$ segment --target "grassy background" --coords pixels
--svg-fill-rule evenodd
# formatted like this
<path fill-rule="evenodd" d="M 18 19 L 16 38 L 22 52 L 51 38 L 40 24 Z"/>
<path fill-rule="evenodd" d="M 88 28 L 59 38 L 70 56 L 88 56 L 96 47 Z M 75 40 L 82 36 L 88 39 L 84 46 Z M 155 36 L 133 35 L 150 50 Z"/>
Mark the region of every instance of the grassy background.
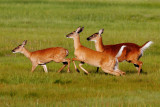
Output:
<path fill-rule="evenodd" d="M 160 59 L 160 41 L 160 4 L 159 0 L 82 0 L 75 1 L 73 0 L 1 0 L 0 3 L 0 105 L 3 106 L 61 106 L 137 106 L 160 106 Z M 70 53 L 68 57 L 72 59 L 74 50 L 73 45 L 73 40 L 65 38 L 65 35 L 75 30 L 79 26 L 84 26 L 85 28 L 81 35 L 81 43 L 90 48 L 94 49 L 94 42 L 87 42 L 86 38 L 100 29 L 104 28 L 103 40 L 104 44 L 113 44 L 125 42 L 131 42 L 143 45 L 147 40 L 151 40 L 155 43 L 149 49 L 145 51 L 144 55 L 141 59 L 143 62 L 143 70 L 148 73 L 137 76 L 137 72 L 133 65 L 125 62 L 120 63 L 120 69 L 128 74 L 124 77 L 117 77 L 109 75 L 105 75 L 102 70 L 99 74 L 95 74 L 96 68 L 86 64 L 84 66 L 91 74 L 87 76 L 81 71 L 80 75 L 73 70 L 73 64 L 71 64 L 71 69 L 72 73 L 66 73 L 66 69 L 61 73 L 55 73 L 63 64 L 51 62 L 47 65 L 49 73 L 45 74 L 42 67 L 37 67 L 34 73 L 30 73 L 31 67 L 31 63 L 27 58 L 20 54 L 15 54 L 11 53 L 11 50 L 24 41 L 22 40 L 28 40 L 26 47 L 28 50 L 33 51 L 44 48 L 60 46 L 68 49 Z"/>

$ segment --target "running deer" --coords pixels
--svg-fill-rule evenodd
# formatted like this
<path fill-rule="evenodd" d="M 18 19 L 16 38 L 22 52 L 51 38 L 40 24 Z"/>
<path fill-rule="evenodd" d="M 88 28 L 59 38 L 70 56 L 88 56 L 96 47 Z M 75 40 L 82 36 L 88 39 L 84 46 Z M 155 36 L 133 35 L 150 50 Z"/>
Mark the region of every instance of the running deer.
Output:
<path fill-rule="evenodd" d="M 115 56 L 119 50 L 121 46 L 125 45 L 126 47 L 122 53 L 122 54 L 119 58 L 118 56 L 118 60 L 119 62 L 126 61 L 130 63 L 133 63 L 137 70 L 138 70 L 138 73 L 139 75 L 142 70 L 142 64 L 144 64 L 140 61 L 138 60 L 142 57 L 143 53 L 153 42 L 151 41 L 146 42 L 144 45 L 140 46 L 136 44 L 132 43 L 123 43 L 112 45 L 103 45 L 102 38 L 101 34 L 103 33 L 104 29 L 100 29 L 98 33 L 95 33 L 86 39 L 89 41 L 94 41 L 95 43 L 95 47 L 97 51 L 102 52 L 111 53 L 113 57 L 114 56 Z M 99 67 L 98 69 L 97 67 L 97 73 L 98 71 Z"/>
<path fill-rule="evenodd" d="M 121 56 L 123 50 L 125 46 L 122 46 L 117 55 L 115 56 L 114 57 L 109 54 L 108 54 L 101 52 L 95 51 L 86 47 L 82 45 L 81 46 L 79 33 L 83 31 L 83 27 L 78 27 L 76 31 L 74 31 L 71 33 L 65 36 L 68 38 L 73 38 L 74 42 L 74 47 L 75 51 L 74 52 L 75 58 L 72 58 L 73 63 L 75 68 L 77 71 L 78 73 L 79 71 L 76 66 L 75 61 L 80 61 L 79 67 L 87 74 L 88 74 L 88 71 L 83 68 L 82 65 L 85 63 L 98 67 L 101 67 L 104 72 L 110 74 L 118 76 L 122 75 L 126 74 L 125 73 L 118 69 L 118 62 L 117 58 L 120 56 Z"/>
<path fill-rule="evenodd" d="M 59 72 L 63 69 L 68 65 L 67 73 L 68 72 L 70 72 L 69 65 L 70 67 L 70 59 L 65 59 L 66 55 L 67 57 L 69 53 L 68 50 L 61 47 L 54 47 L 45 49 L 32 52 L 29 52 L 24 46 L 26 45 L 27 41 L 28 40 L 23 41 L 23 43 L 11 51 L 14 53 L 20 53 L 24 54 L 27 58 L 29 58 L 32 64 L 32 68 L 31 72 L 33 72 L 37 66 L 37 65 L 41 65 L 46 73 L 48 72 L 46 64 L 52 61 L 59 63 L 62 62 L 64 65 L 57 71 Z"/>

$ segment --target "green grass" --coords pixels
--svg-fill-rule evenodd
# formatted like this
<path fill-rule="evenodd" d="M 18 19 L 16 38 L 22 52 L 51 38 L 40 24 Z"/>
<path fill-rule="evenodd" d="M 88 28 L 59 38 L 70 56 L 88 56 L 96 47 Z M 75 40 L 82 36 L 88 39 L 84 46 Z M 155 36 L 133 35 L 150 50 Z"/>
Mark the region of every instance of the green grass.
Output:
<path fill-rule="evenodd" d="M 156 0 L 80 0 L 76 1 L 72 0 L 1 0 L 0 3 L 0 106 L 20 106 L 18 107 L 27 106 L 38 106 L 42 107 L 47 106 L 73 106 L 77 107 L 88 106 L 114 106 L 134 106 L 159 106 L 160 92 L 159 84 L 160 84 L 160 41 L 160 2 Z M 137 72 L 133 65 L 125 62 L 120 63 L 120 69 L 127 73 L 125 77 L 117 77 L 104 74 L 102 70 L 97 74 L 96 72 L 96 67 L 85 64 L 84 66 L 90 73 L 90 75 L 85 75 L 82 70 L 80 74 L 74 71 L 73 63 L 71 66 L 72 73 L 66 73 L 66 68 L 61 73 L 57 73 L 58 70 L 63 64 L 51 62 L 47 65 L 49 73 L 45 74 L 41 66 L 37 67 L 34 73 L 30 73 L 31 67 L 30 61 L 24 56 L 20 54 L 15 54 L 11 53 L 11 50 L 23 42 L 23 40 L 28 40 L 26 47 L 28 50 L 33 51 L 50 47 L 56 47 L 58 46 L 63 47 L 69 50 L 69 54 L 68 58 L 74 57 L 74 53 L 73 40 L 65 38 L 65 35 L 75 30 L 79 26 L 85 26 L 84 30 L 81 34 L 81 43 L 85 46 L 94 49 L 94 43 L 86 41 L 86 38 L 94 33 L 98 32 L 99 29 L 104 28 L 103 40 L 104 44 L 113 44 L 125 42 L 133 42 L 142 45 L 147 41 L 151 40 L 155 43 L 150 48 L 145 51 L 144 55 L 141 59 L 143 62 L 143 70 L 148 74 L 137 75 Z"/>

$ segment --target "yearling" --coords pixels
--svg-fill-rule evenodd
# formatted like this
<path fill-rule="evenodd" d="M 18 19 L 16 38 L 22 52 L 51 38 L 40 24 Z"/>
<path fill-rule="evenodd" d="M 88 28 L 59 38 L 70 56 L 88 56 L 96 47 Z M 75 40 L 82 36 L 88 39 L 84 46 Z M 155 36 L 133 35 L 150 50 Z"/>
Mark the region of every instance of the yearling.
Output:
<path fill-rule="evenodd" d="M 119 52 L 116 53 L 119 53 L 115 56 L 114 57 L 109 54 L 104 53 L 102 52 L 98 52 L 83 46 L 80 42 L 80 38 L 79 33 L 83 31 L 83 27 L 78 27 L 76 31 L 74 31 L 71 33 L 65 36 L 68 38 L 73 38 L 74 40 L 74 48 L 75 50 L 74 55 L 77 57 L 72 59 L 72 60 L 74 64 L 75 69 L 78 71 L 79 71 L 76 66 L 74 61 L 80 61 L 79 67 L 87 74 L 88 74 L 88 71 L 83 68 L 82 65 L 85 63 L 98 67 L 101 67 L 104 72 L 107 73 L 118 76 L 120 75 L 124 75 L 124 71 L 123 73 L 122 71 L 118 69 L 118 62 L 117 58 L 121 55 L 123 50 L 125 46 L 122 46 Z"/>
<path fill-rule="evenodd" d="M 61 47 L 54 47 L 45 49 L 32 52 L 29 52 L 24 46 L 26 45 L 27 41 L 26 39 L 23 43 L 11 51 L 14 53 L 18 53 L 19 52 L 23 54 L 28 58 L 29 58 L 32 63 L 32 68 L 31 72 L 33 72 L 37 66 L 37 65 L 41 65 L 46 73 L 48 72 L 46 64 L 52 61 L 57 62 L 57 63 L 62 62 L 64 65 L 60 68 L 58 72 L 59 72 L 65 67 L 68 65 L 67 73 L 68 72 L 70 72 L 69 68 L 70 64 L 70 59 L 65 59 L 66 55 L 67 57 L 69 53 L 68 54 L 68 50 Z"/>
<path fill-rule="evenodd" d="M 132 43 L 123 43 L 112 45 L 103 45 L 102 38 L 101 34 L 103 33 L 104 29 L 100 29 L 98 33 L 95 33 L 86 39 L 89 41 L 93 41 L 95 42 L 95 46 L 97 51 L 102 52 L 111 53 L 113 57 L 114 56 L 115 56 L 119 50 L 121 46 L 125 45 L 126 47 L 122 53 L 122 54 L 118 59 L 119 62 L 126 61 L 130 63 L 133 63 L 137 70 L 138 70 L 138 73 L 139 75 L 142 70 L 142 64 L 144 64 L 140 61 L 138 60 L 142 57 L 144 50 L 148 48 L 153 42 L 151 41 L 146 42 L 144 45 L 140 46 L 136 44 Z M 97 73 L 98 71 L 99 67 L 98 69 L 97 67 Z"/>

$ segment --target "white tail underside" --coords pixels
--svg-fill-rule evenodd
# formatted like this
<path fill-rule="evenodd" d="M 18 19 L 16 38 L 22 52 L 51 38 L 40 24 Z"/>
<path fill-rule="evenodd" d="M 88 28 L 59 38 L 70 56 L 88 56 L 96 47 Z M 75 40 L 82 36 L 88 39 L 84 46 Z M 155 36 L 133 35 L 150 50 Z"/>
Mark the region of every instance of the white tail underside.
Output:
<path fill-rule="evenodd" d="M 118 53 L 115 57 L 117 58 L 120 57 L 123 51 L 123 49 L 127 46 L 123 45 L 120 49 Z"/>
<path fill-rule="evenodd" d="M 140 50 L 142 55 L 143 55 L 143 52 L 154 42 L 150 41 L 144 45 Z"/>

